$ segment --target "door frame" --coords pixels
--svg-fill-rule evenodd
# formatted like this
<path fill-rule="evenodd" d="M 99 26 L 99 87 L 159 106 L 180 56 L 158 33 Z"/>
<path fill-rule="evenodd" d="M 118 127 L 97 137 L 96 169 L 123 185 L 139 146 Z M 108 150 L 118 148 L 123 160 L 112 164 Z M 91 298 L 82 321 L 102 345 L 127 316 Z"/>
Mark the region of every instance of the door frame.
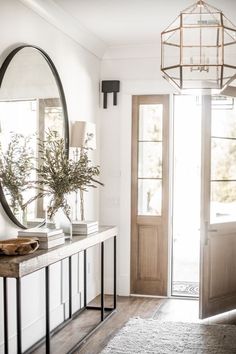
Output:
<path fill-rule="evenodd" d="M 166 226 L 165 237 L 164 244 L 165 242 L 166 262 L 165 268 L 166 276 L 166 282 L 164 286 L 164 295 L 142 295 L 144 296 L 165 297 L 169 297 L 170 293 L 170 256 L 171 252 L 170 247 L 171 242 L 170 242 L 172 231 L 172 224 L 171 220 L 172 210 L 172 203 L 170 203 L 171 197 L 170 191 L 172 190 L 171 186 L 172 182 L 170 168 L 172 169 L 172 165 L 169 160 L 171 155 L 170 152 L 170 142 L 173 143 L 170 137 L 170 133 L 172 135 L 170 124 L 173 121 L 171 111 L 171 103 L 173 99 L 172 95 L 162 94 L 155 95 L 151 94 L 152 95 L 136 95 L 132 96 L 132 125 L 131 148 L 132 150 L 131 155 L 136 157 L 131 159 L 131 235 L 131 239 L 130 278 L 130 291 L 132 295 L 140 295 L 138 294 L 133 294 L 134 290 L 134 274 L 136 265 L 134 265 L 133 257 L 134 253 L 137 248 L 137 241 L 136 239 L 137 229 L 134 225 L 137 214 L 137 192 L 135 196 L 133 185 L 137 185 L 136 177 L 137 179 L 137 173 L 132 172 L 137 168 L 138 151 L 137 146 L 137 142 L 134 138 L 133 134 L 134 130 L 137 130 L 137 122 L 134 117 L 138 117 L 138 111 L 139 104 L 150 104 L 156 104 L 158 99 L 166 100 L 166 113 L 163 112 L 163 128 L 165 124 L 163 132 L 163 142 L 164 140 L 163 150 L 165 150 L 166 157 L 165 168 L 163 169 L 162 182 L 165 178 L 164 188 L 161 189 L 166 195 L 166 200 L 162 208 L 163 212 L 161 217 L 165 220 Z M 148 217 L 152 219 L 152 216 Z"/>

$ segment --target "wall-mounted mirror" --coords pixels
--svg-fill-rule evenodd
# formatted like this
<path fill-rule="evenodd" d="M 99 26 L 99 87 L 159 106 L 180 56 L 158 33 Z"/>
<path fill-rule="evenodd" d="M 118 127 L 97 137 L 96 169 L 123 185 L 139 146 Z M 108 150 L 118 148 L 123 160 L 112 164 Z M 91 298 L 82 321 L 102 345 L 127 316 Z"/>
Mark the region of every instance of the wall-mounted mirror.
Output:
<path fill-rule="evenodd" d="M 42 140 L 45 138 L 45 132 L 49 130 L 56 130 L 60 136 L 65 137 L 65 145 L 68 149 L 68 119 L 65 98 L 61 82 L 55 66 L 47 54 L 39 48 L 27 45 L 19 47 L 14 50 L 8 55 L 0 69 L 0 139 L 2 158 L 0 161 L 4 166 L 0 166 L 5 173 L 1 178 L 0 193 L 1 202 L 6 212 L 13 222 L 20 227 L 25 228 L 37 226 L 43 222 L 45 218 L 45 214 L 46 204 L 43 198 L 36 199 L 31 202 L 37 192 L 34 181 L 37 180 L 36 166 L 39 162 L 40 153 L 38 143 L 38 137 Z M 33 183 L 30 188 L 28 184 L 26 189 L 23 185 L 24 178 L 20 175 L 21 171 L 27 174 L 26 178 Z M 28 158 L 33 156 L 32 161 Z"/>

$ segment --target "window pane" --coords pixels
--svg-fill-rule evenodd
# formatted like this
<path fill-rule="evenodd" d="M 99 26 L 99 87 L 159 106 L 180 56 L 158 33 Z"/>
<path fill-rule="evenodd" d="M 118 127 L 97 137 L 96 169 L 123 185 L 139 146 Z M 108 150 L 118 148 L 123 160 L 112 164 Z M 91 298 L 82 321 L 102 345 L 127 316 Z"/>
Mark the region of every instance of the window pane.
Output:
<path fill-rule="evenodd" d="M 221 223 L 231 221 L 236 221 L 236 182 L 230 182 L 224 181 L 226 182 L 211 182 L 211 223 Z"/>
<path fill-rule="evenodd" d="M 161 104 L 156 104 L 154 105 L 140 105 L 139 112 L 139 140 L 150 141 L 162 141 L 162 125 L 163 105 Z"/>
<path fill-rule="evenodd" d="M 234 104 L 233 109 L 223 109 L 225 110 L 220 109 L 216 110 L 212 109 L 212 136 L 223 137 L 232 138 L 236 138 L 236 109 Z"/>
<path fill-rule="evenodd" d="M 139 142 L 139 154 L 138 173 L 138 177 L 145 178 L 161 178 L 162 176 L 162 143 L 151 142 Z"/>
<path fill-rule="evenodd" d="M 223 179 L 227 180 L 228 179 L 236 179 L 236 141 L 234 140 L 222 139 L 218 139 L 212 138 L 212 160 L 211 179 L 213 180 L 218 179 L 222 180 Z"/>
<path fill-rule="evenodd" d="M 162 181 L 158 180 L 153 180 L 147 179 L 143 180 L 139 179 L 138 184 L 138 215 L 161 215 L 162 207 L 161 208 L 162 200 Z"/>

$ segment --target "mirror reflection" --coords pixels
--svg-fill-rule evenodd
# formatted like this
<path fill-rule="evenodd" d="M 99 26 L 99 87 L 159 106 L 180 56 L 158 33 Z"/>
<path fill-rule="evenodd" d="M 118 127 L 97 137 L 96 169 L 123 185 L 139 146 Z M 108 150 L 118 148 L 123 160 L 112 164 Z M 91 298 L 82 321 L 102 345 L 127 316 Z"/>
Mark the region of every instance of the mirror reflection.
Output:
<path fill-rule="evenodd" d="M 29 227 L 33 227 L 38 225 L 44 221 L 46 205 L 44 199 L 34 199 L 37 193 L 36 184 L 37 176 L 35 170 L 40 162 L 38 139 L 44 140 L 46 131 L 50 130 L 57 131 L 60 137 L 65 137 L 65 107 L 62 103 L 62 93 L 58 87 L 58 80 L 55 79 L 55 74 L 50 67 L 45 54 L 38 49 L 33 47 L 22 47 L 13 57 L 10 61 L 4 74 L 0 90 L 0 133 L 1 155 L 0 163 L 1 170 L 2 204 L 9 216 L 16 222 L 18 226 Z M 5 70 L 2 66 L 1 70 Z"/>

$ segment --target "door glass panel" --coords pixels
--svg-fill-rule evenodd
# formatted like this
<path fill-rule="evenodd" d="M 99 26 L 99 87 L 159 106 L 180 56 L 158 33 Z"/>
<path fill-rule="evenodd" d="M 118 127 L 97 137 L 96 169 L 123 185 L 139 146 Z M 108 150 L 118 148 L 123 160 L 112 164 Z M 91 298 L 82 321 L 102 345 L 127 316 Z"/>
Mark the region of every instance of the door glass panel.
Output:
<path fill-rule="evenodd" d="M 162 182 L 161 180 L 153 179 L 139 179 L 138 184 L 138 215 L 161 215 L 162 206 Z"/>
<path fill-rule="evenodd" d="M 139 142 L 139 156 L 138 177 L 141 178 L 161 178 L 162 176 L 162 143 L 156 142 Z"/>
<path fill-rule="evenodd" d="M 139 107 L 138 144 L 138 215 L 151 215 L 160 216 L 162 212 L 162 158 L 163 150 L 162 152 L 163 118 L 163 104 L 141 104 Z"/>
<path fill-rule="evenodd" d="M 212 159 L 211 168 L 211 176 L 212 180 L 232 180 L 232 179 L 236 180 L 236 140 L 226 139 L 212 138 L 212 154 L 211 161 Z"/>
<path fill-rule="evenodd" d="M 211 223 L 219 223 L 232 221 L 236 221 L 236 181 L 231 182 L 225 181 L 219 182 L 212 182 L 211 185 Z"/>
<path fill-rule="evenodd" d="M 234 104 L 232 104 L 227 107 L 223 106 L 224 107 L 223 109 L 219 107 L 218 109 L 213 109 L 215 108 L 213 105 L 212 118 L 212 137 L 217 137 L 236 138 L 236 128 L 235 109 Z"/>
<path fill-rule="evenodd" d="M 139 141 L 162 141 L 162 123 L 163 109 L 163 105 L 161 104 L 156 104 L 154 105 L 140 105 L 139 112 Z"/>
<path fill-rule="evenodd" d="M 230 108 L 216 109 L 212 105 L 212 126 L 211 149 L 211 192 L 210 215 L 210 223 L 222 223 L 236 221 L 236 113 L 235 104 L 232 104 Z"/>

